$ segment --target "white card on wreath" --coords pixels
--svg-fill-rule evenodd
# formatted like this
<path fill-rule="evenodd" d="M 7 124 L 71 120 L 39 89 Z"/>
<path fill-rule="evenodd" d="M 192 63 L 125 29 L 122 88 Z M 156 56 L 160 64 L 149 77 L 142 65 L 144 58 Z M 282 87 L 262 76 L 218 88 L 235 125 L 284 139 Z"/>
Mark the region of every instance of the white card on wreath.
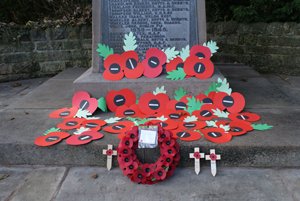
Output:
<path fill-rule="evenodd" d="M 149 144 L 154 145 L 152 144 L 157 144 L 158 135 L 157 131 L 153 130 L 145 130 L 141 129 L 140 131 L 140 135 L 139 142 L 145 144 Z"/>

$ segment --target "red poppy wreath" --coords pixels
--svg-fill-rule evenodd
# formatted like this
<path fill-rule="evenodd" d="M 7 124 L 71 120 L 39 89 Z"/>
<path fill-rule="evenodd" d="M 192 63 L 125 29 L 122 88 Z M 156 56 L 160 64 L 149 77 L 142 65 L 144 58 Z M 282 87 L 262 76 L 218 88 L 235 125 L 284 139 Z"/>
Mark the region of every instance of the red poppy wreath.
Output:
<path fill-rule="evenodd" d="M 136 183 L 143 184 L 154 184 L 164 180 L 171 176 L 174 172 L 176 167 L 180 161 L 179 146 L 175 138 L 172 137 L 172 133 L 168 130 L 164 130 L 161 126 L 158 125 L 158 145 L 160 149 L 160 156 L 156 162 L 151 164 L 147 163 L 141 163 L 136 155 L 135 151 L 138 147 L 138 130 L 139 130 L 137 126 L 133 127 L 130 131 L 126 132 L 125 137 L 121 141 L 118 147 L 118 160 L 119 166 L 123 172 L 124 175 L 128 177 L 132 181 Z M 149 124 L 146 125 L 149 126 Z"/>

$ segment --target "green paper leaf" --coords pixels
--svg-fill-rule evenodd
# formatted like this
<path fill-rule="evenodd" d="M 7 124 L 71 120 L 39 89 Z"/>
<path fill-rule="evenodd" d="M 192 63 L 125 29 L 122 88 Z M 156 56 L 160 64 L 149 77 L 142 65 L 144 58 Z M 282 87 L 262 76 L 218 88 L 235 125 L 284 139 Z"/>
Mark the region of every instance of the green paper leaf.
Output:
<path fill-rule="evenodd" d="M 174 96 L 175 100 L 179 101 L 181 98 L 187 94 L 187 91 L 186 91 L 181 87 L 175 91 L 175 95 Z"/>
<path fill-rule="evenodd" d="M 217 110 L 212 109 L 214 115 L 220 118 L 228 118 L 229 114 L 230 113 L 222 111 L 219 109 L 215 109 Z"/>
<path fill-rule="evenodd" d="M 220 47 L 218 47 L 216 42 L 211 40 L 212 41 L 208 41 L 208 42 L 203 44 L 203 46 L 205 46 L 209 48 L 212 54 L 216 53 L 219 48 Z"/>
<path fill-rule="evenodd" d="M 272 125 L 264 124 L 252 124 L 253 129 L 256 130 L 263 131 L 268 130 L 273 128 L 273 126 Z"/>
<path fill-rule="evenodd" d="M 218 83 L 222 84 L 218 87 L 217 88 L 218 91 L 220 92 L 224 92 L 228 94 L 229 95 L 231 95 L 232 91 L 233 90 L 229 87 L 229 83 L 228 83 L 226 78 L 225 77 L 223 81 L 221 78 L 218 78 Z"/>
<path fill-rule="evenodd" d="M 184 62 L 190 55 L 190 52 L 189 45 L 188 45 L 184 48 L 182 48 L 179 54 L 179 55 Z"/>
<path fill-rule="evenodd" d="M 164 121 L 168 120 L 168 118 L 167 118 L 163 115 L 161 116 L 156 118 L 157 120 Z"/>
<path fill-rule="evenodd" d="M 125 34 L 124 42 L 124 46 L 123 47 L 124 51 L 129 51 L 134 50 L 138 47 L 136 43 L 136 38 L 131 31 L 129 34 Z"/>
<path fill-rule="evenodd" d="M 207 125 L 207 127 L 217 127 L 217 126 L 215 121 L 205 121 Z"/>
<path fill-rule="evenodd" d="M 53 127 L 49 129 L 44 132 L 43 135 L 48 135 L 49 133 L 56 132 L 60 132 L 61 130 L 59 128 Z"/>
<path fill-rule="evenodd" d="M 188 98 L 187 99 L 188 101 L 187 106 L 187 110 L 185 110 L 191 114 L 196 110 L 200 110 L 201 106 L 202 108 L 203 103 L 198 100 L 193 96 L 194 97 Z"/>
<path fill-rule="evenodd" d="M 183 68 L 179 68 L 176 70 L 174 70 L 170 72 L 167 72 L 168 75 L 166 77 L 167 79 L 174 80 L 182 80 L 184 79 L 186 75 Z"/>
<path fill-rule="evenodd" d="M 85 110 L 79 109 L 77 113 L 76 112 L 76 117 L 81 118 L 87 118 L 87 116 L 91 116 L 93 114 L 91 113 L 87 110 Z"/>
<path fill-rule="evenodd" d="M 184 118 L 184 122 L 191 122 L 198 121 L 198 118 L 194 115 L 192 116 L 186 116 L 188 117 Z"/>
<path fill-rule="evenodd" d="M 168 63 L 176 57 L 179 53 L 179 51 L 175 50 L 175 47 L 171 48 L 167 48 L 166 50 L 163 50 L 165 53 L 167 57 L 167 63 Z"/>
<path fill-rule="evenodd" d="M 118 122 L 123 118 L 117 117 L 113 117 L 108 119 L 107 119 L 104 121 L 108 124 L 110 124 Z"/>
<path fill-rule="evenodd" d="M 217 92 L 218 91 L 217 88 L 221 86 L 221 83 L 216 82 L 212 82 L 209 87 L 204 93 L 206 96 L 211 92 Z"/>
<path fill-rule="evenodd" d="M 228 125 L 222 125 L 222 124 L 218 127 L 221 128 L 225 131 L 226 131 L 226 132 L 230 130 L 230 126 Z"/>
<path fill-rule="evenodd" d="M 104 97 L 102 97 L 98 99 L 98 108 L 104 112 L 107 112 L 107 108 L 106 101 Z"/>
<path fill-rule="evenodd" d="M 149 120 L 147 119 L 137 118 L 127 117 L 126 119 L 135 123 L 136 126 L 138 126 L 147 122 Z"/>
<path fill-rule="evenodd" d="M 99 56 L 104 58 L 105 59 L 110 55 L 114 53 L 114 50 L 107 45 L 100 43 L 98 45 L 98 49 L 96 50 L 99 54 Z"/>
<path fill-rule="evenodd" d="M 78 135 L 79 135 L 83 133 L 91 130 L 90 128 L 82 127 L 80 127 L 80 128 L 76 130 L 73 134 Z"/>
<path fill-rule="evenodd" d="M 154 90 L 156 91 L 153 91 L 153 94 L 156 95 L 161 93 L 166 94 L 167 92 L 164 87 L 165 86 L 160 86 L 162 87 L 158 87 Z"/>

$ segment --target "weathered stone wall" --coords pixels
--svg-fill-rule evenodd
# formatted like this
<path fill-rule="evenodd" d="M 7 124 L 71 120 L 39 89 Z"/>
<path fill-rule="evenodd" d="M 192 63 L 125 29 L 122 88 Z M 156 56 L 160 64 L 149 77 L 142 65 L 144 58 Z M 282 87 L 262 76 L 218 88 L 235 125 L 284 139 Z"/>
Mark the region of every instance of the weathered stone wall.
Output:
<path fill-rule="evenodd" d="M 19 79 L 52 75 L 66 68 L 77 66 L 87 68 L 91 66 L 91 47 L 92 42 L 91 35 L 91 26 L 43 28 L 27 28 L 15 26 L 0 26 L 0 82 Z M 214 62 L 237 63 L 244 63 L 249 65 L 261 72 L 270 72 L 300 75 L 300 24 L 294 23 L 268 23 L 240 24 L 233 22 L 221 23 L 208 23 L 208 38 L 217 41 L 220 47 L 220 52 L 214 56 Z"/>

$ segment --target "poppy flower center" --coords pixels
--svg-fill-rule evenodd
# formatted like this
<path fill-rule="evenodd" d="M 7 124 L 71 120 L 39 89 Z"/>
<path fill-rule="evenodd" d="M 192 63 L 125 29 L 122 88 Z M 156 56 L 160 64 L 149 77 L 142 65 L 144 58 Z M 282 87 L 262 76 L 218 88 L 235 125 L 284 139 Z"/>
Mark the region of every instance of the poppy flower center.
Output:
<path fill-rule="evenodd" d="M 155 110 L 159 109 L 160 105 L 159 101 L 155 99 L 153 99 L 149 101 L 148 106 L 151 108 L 149 109 Z"/>
<path fill-rule="evenodd" d="M 98 124 L 94 123 L 87 123 L 85 126 L 88 128 L 94 128 L 98 126 Z"/>
<path fill-rule="evenodd" d="M 162 171 L 159 171 L 158 174 L 160 176 L 164 175 L 163 174 Z"/>
<path fill-rule="evenodd" d="M 80 109 L 85 110 L 89 107 L 89 102 L 87 100 L 83 100 L 81 101 L 79 107 L 80 105 Z"/>
<path fill-rule="evenodd" d="M 113 63 L 115 64 L 113 64 L 109 67 L 109 71 L 113 74 L 116 74 L 120 72 L 121 70 L 121 68 L 119 64 Z"/>
<path fill-rule="evenodd" d="M 200 74 L 204 72 L 205 71 L 205 67 L 202 63 L 198 62 L 200 63 L 196 63 L 194 66 L 194 71 L 198 74 Z"/>
<path fill-rule="evenodd" d="M 128 152 L 128 150 L 126 149 L 122 151 L 124 152 L 122 153 L 127 154 Z"/>
<path fill-rule="evenodd" d="M 128 162 L 129 160 L 129 158 L 125 158 L 125 160 L 123 161 Z"/>
<path fill-rule="evenodd" d="M 69 111 L 65 111 L 63 112 L 62 112 L 58 115 L 62 117 L 63 117 L 71 115 L 70 114 L 70 112 Z"/>
<path fill-rule="evenodd" d="M 172 152 L 171 148 L 170 150 L 169 148 L 168 153 L 171 154 Z"/>
<path fill-rule="evenodd" d="M 131 165 L 130 164 L 129 169 L 133 169 L 134 167 L 135 166 Z"/>
<path fill-rule="evenodd" d="M 135 135 L 133 134 L 131 134 L 130 137 L 131 138 L 133 138 L 131 139 L 135 138 Z"/>
<path fill-rule="evenodd" d="M 214 102 L 209 98 L 204 98 L 203 101 L 203 103 L 208 104 L 212 104 Z"/>
<path fill-rule="evenodd" d="M 185 110 L 186 108 L 186 104 L 183 102 L 179 102 L 175 105 L 175 109 L 178 110 Z"/>
<path fill-rule="evenodd" d="M 219 132 L 208 132 L 208 136 L 215 138 L 221 137 L 223 135 Z"/>
<path fill-rule="evenodd" d="M 205 58 L 205 55 L 201 52 L 199 52 L 195 55 L 200 58 Z"/>
<path fill-rule="evenodd" d="M 142 174 L 138 174 L 138 178 L 141 179 L 143 178 L 143 175 Z"/>
<path fill-rule="evenodd" d="M 130 143 L 129 141 L 126 141 L 125 144 L 126 145 L 128 146 Z"/>
<path fill-rule="evenodd" d="M 145 171 L 147 173 L 151 172 L 150 171 L 150 168 L 146 168 Z"/>
<path fill-rule="evenodd" d="M 78 140 L 83 141 L 91 139 L 92 137 L 88 135 L 83 135 L 79 137 Z"/>
<path fill-rule="evenodd" d="M 169 115 L 170 119 L 179 119 L 180 117 L 180 115 L 178 114 L 171 114 Z"/>
<path fill-rule="evenodd" d="M 164 122 L 161 122 L 160 124 L 163 128 L 168 126 L 168 124 Z"/>
<path fill-rule="evenodd" d="M 163 134 L 162 133 L 161 138 L 165 138 L 166 136 L 167 135 Z"/>
<path fill-rule="evenodd" d="M 178 70 L 179 68 L 183 68 L 184 67 L 184 63 L 179 63 L 178 65 L 177 63 L 176 70 Z"/>
<path fill-rule="evenodd" d="M 166 144 L 169 145 L 172 143 L 169 141 L 167 141 Z"/>
<path fill-rule="evenodd" d="M 131 70 L 135 69 L 137 65 L 137 61 L 135 59 L 131 58 L 129 58 L 126 62 L 126 67 Z"/>
<path fill-rule="evenodd" d="M 159 66 L 160 63 L 158 58 L 156 57 L 151 57 L 148 61 L 148 65 L 152 68 L 157 68 L 155 67 Z"/>
<path fill-rule="evenodd" d="M 114 102 L 116 106 L 120 106 L 124 105 L 126 100 L 124 96 L 122 95 L 116 95 L 114 98 Z"/>
<path fill-rule="evenodd" d="M 126 127 L 123 125 L 116 125 L 111 128 L 115 130 L 120 130 Z"/>
<path fill-rule="evenodd" d="M 239 132 L 243 131 L 243 129 L 238 127 L 232 127 L 231 130 L 233 132 Z"/>
<path fill-rule="evenodd" d="M 67 126 L 76 126 L 78 123 L 74 121 L 69 121 L 71 122 L 67 122 L 66 125 Z"/>
<path fill-rule="evenodd" d="M 57 136 L 50 136 L 44 140 L 47 142 L 52 142 L 57 140 L 60 138 Z"/>
<path fill-rule="evenodd" d="M 190 133 L 184 132 L 178 132 L 176 135 L 181 138 L 186 138 L 191 136 Z"/>
<path fill-rule="evenodd" d="M 249 117 L 244 115 L 238 115 L 237 118 L 241 120 L 245 120 L 249 119 Z"/>
<path fill-rule="evenodd" d="M 189 128 L 193 128 L 197 125 L 194 123 L 184 123 L 184 127 Z"/>
<path fill-rule="evenodd" d="M 229 107 L 233 106 L 234 102 L 234 99 L 230 96 L 225 96 L 222 101 L 222 102 L 225 107 Z"/>
<path fill-rule="evenodd" d="M 211 117 L 212 115 L 212 113 L 211 112 L 207 110 L 204 110 L 200 112 L 200 115 L 203 117 Z"/>
<path fill-rule="evenodd" d="M 166 159 L 167 162 L 171 162 L 171 159 L 169 158 Z"/>
<path fill-rule="evenodd" d="M 130 109 L 127 110 L 123 112 L 125 113 L 122 114 L 129 116 L 136 114 L 134 113 L 136 112 Z"/>

